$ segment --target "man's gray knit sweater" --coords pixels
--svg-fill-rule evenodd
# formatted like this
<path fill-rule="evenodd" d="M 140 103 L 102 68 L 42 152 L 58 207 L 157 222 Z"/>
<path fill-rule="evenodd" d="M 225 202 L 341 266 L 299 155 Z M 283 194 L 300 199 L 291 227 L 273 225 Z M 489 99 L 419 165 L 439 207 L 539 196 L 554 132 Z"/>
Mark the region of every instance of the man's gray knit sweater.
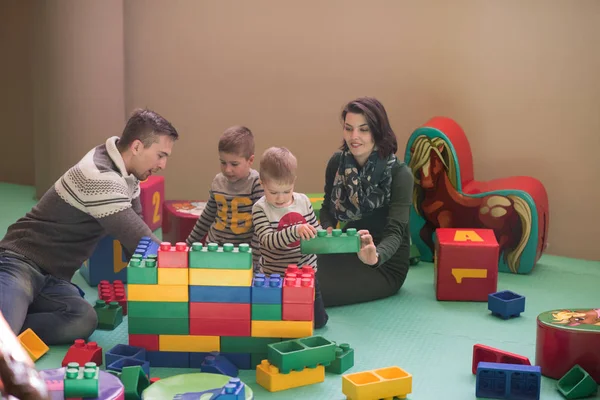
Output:
<path fill-rule="evenodd" d="M 16 252 L 30 260 L 42 269 L 52 275 L 69 281 L 85 260 L 89 259 L 99 241 L 107 234 L 119 240 L 127 252 L 133 254 L 140 239 L 144 236 L 149 236 L 158 241 L 141 217 L 140 188 L 138 178 L 127 173 L 122 157 L 115 145 L 119 137 L 111 137 L 104 144 L 96 147 L 87 153 L 80 162 L 67 171 L 42 197 L 32 210 L 9 227 L 5 236 L 0 242 L 0 248 Z"/>

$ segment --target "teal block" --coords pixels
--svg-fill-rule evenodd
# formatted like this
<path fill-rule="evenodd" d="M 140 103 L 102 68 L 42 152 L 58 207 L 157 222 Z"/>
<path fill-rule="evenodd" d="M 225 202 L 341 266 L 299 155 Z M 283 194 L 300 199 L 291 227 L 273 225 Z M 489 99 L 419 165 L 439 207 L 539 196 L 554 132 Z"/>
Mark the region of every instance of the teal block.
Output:
<path fill-rule="evenodd" d="M 128 301 L 128 316 L 135 318 L 149 318 L 164 319 L 177 318 L 182 319 L 189 318 L 189 302 L 156 302 L 134 301 Z"/>
<path fill-rule="evenodd" d="M 154 318 L 134 317 L 128 315 L 129 334 L 144 334 L 185 335 L 189 335 L 189 318 Z"/>
<path fill-rule="evenodd" d="M 236 248 L 232 243 L 226 243 L 221 247 L 214 243 L 209 243 L 206 247 L 199 243 L 194 243 L 190 249 L 189 254 L 189 268 L 216 269 L 233 269 L 246 270 L 252 268 L 252 250 L 248 244 L 241 244 Z"/>
<path fill-rule="evenodd" d="M 267 352 L 269 362 L 280 370 L 281 373 L 286 374 L 293 370 L 301 370 L 307 367 L 314 368 L 318 365 L 328 366 L 336 358 L 336 347 L 335 343 L 321 336 L 313 336 L 311 337 L 282 341 L 283 342 L 269 344 Z"/>
<path fill-rule="evenodd" d="M 64 377 L 64 398 L 97 398 L 99 389 L 98 382 L 99 369 L 95 362 L 88 362 L 81 368 L 77 362 L 72 362 L 67 365 Z"/>
<path fill-rule="evenodd" d="M 355 228 L 348 228 L 344 234 L 341 229 L 334 229 L 331 234 L 328 234 L 326 230 L 319 230 L 316 237 L 308 240 L 301 239 L 301 254 L 327 254 L 350 253 L 356 253 L 360 251 L 360 238 Z"/>
<path fill-rule="evenodd" d="M 269 344 L 274 343 L 281 342 L 282 338 L 243 337 L 245 336 L 222 336 L 220 340 L 220 351 L 223 353 L 240 353 L 263 354 L 264 358 L 261 359 L 266 359 L 267 349 Z"/>
<path fill-rule="evenodd" d="M 140 254 L 134 254 L 131 259 L 127 267 L 127 284 L 146 284 L 150 285 L 154 284 L 158 284 L 157 269 L 157 261 L 155 255 L 150 255 L 147 259 L 142 259 Z"/>
<path fill-rule="evenodd" d="M 122 322 L 123 318 L 123 310 L 119 303 L 115 301 L 107 304 L 104 300 L 97 300 L 94 309 L 98 318 L 98 322 L 97 329 L 109 330 L 113 330 Z"/>
<path fill-rule="evenodd" d="M 282 320 L 282 304 L 251 304 L 251 318 L 258 321 L 263 320 Z"/>
<path fill-rule="evenodd" d="M 326 372 L 341 374 L 348 370 L 354 366 L 354 351 L 349 345 L 344 343 L 336 347 L 335 360 L 331 362 L 331 364 L 325 368 Z"/>

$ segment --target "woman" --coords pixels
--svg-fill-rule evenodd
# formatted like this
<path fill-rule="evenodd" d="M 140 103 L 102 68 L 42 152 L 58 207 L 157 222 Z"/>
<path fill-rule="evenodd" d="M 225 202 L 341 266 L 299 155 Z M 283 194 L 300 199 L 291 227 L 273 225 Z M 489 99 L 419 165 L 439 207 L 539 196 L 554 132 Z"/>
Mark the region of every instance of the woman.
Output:
<path fill-rule="evenodd" d="M 410 168 L 396 157 L 397 141 L 383 106 L 377 99 L 364 97 L 350 102 L 343 109 L 341 117 L 344 126 L 342 152 L 336 152 L 330 160 L 327 167 L 324 199 L 320 213 L 320 224 L 330 232 L 340 222 L 345 224 L 344 228 L 357 228 L 361 237 L 361 250 L 356 254 L 330 254 L 318 255 L 318 279 L 325 306 L 337 306 L 365 302 L 387 297 L 397 293 L 404 282 L 409 268 L 410 243 L 409 234 L 409 212 L 411 205 L 414 180 Z"/>

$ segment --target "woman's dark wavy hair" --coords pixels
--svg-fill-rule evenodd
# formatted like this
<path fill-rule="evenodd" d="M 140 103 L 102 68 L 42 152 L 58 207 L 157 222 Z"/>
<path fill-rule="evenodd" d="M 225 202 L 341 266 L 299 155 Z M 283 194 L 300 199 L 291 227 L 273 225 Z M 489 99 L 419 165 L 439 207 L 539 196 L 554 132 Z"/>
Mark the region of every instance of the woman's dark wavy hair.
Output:
<path fill-rule="evenodd" d="M 369 97 L 360 97 L 346 104 L 341 113 L 341 123 L 345 124 L 345 118 L 348 113 L 362 114 L 365 118 L 368 124 L 380 157 L 384 158 L 397 152 L 397 141 L 396 136 L 390 125 L 386 110 L 382 104 L 377 99 Z M 348 151 L 347 145 L 344 140 L 340 149 L 344 151 Z"/>

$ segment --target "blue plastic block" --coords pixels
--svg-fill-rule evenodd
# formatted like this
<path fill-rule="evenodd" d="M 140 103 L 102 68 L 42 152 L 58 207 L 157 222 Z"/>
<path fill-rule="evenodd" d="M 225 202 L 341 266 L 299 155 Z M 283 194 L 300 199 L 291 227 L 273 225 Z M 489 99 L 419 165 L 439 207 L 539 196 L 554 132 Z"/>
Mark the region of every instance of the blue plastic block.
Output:
<path fill-rule="evenodd" d="M 488 308 L 492 313 L 494 315 L 504 319 L 508 319 L 512 317 L 518 317 L 525 309 L 525 297 L 510 291 L 506 290 L 504 291 L 496 292 L 488 295 Z"/>
<path fill-rule="evenodd" d="M 112 282 L 116 280 L 120 280 L 125 283 L 127 282 L 126 265 L 128 260 L 126 258 L 125 253 L 122 249 L 121 245 L 117 240 L 110 236 L 106 236 L 98 242 L 95 250 L 89 260 L 85 261 L 79 271 L 87 283 L 91 286 L 97 286 L 103 279 Z"/>
<path fill-rule="evenodd" d="M 207 373 L 212 373 L 225 375 L 233 377 L 237 377 L 239 373 L 238 368 L 224 356 L 216 352 L 211 352 L 204 360 L 201 365 L 201 371 Z"/>
<path fill-rule="evenodd" d="M 477 367 L 476 382 L 476 397 L 499 399 L 539 400 L 540 396 L 541 382 L 541 368 L 537 366 L 480 362 Z"/>
<path fill-rule="evenodd" d="M 251 357 L 251 353 L 219 353 L 226 358 L 232 363 L 239 369 L 244 369 L 248 370 L 252 369 Z"/>
<path fill-rule="evenodd" d="M 123 344 L 118 344 L 105 353 L 105 365 L 109 365 L 118 360 L 124 358 L 131 358 L 143 361 L 146 361 L 146 349 L 139 347 L 132 346 Z"/>
<path fill-rule="evenodd" d="M 183 368 L 189 368 L 190 364 L 190 352 L 177 352 L 155 351 L 147 351 L 147 359 L 149 362 L 151 367 Z"/>
<path fill-rule="evenodd" d="M 257 304 L 282 304 L 282 288 L 283 280 L 279 274 L 273 274 L 269 277 L 268 277 L 261 273 L 255 273 L 252 284 L 252 303 Z"/>
<path fill-rule="evenodd" d="M 190 359 L 189 368 L 195 368 L 200 369 L 203 361 L 206 356 L 210 355 L 210 353 L 206 352 L 191 352 L 190 355 Z"/>
<path fill-rule="evenodd" d="M 142 258 L 146 258 L 151 255 L 158 255 L 159 244 L 153 241 L 150 237 L 144 236 L 138 244 L 134 254 L 141 254 Z"/>
<path fill-rule="evenodd" d="M 249 304 L 251 301 L 251 287 L 227 286 L 197 286 L 189 286 L 189 302 L 204 302 L 227 303 L 242 303 Z"/>
<path fill-rule="evenodd" d="M 238 378 L 231 378 L 228 383 L 222 388 L 219 394 L 210 398 L 210 400 L 245 400 L 245 384 Z"/>
<path fill-rule="evenodd" d="M 106 369 L 120 373 L 121 373 L 124 367 L 140 366 L 146 375 L 149 376 L 150 370 L 150 364 L 148 361 L 131 358 L 120 358 L 110 364 L 106 363 L 107 365 Z"/>

